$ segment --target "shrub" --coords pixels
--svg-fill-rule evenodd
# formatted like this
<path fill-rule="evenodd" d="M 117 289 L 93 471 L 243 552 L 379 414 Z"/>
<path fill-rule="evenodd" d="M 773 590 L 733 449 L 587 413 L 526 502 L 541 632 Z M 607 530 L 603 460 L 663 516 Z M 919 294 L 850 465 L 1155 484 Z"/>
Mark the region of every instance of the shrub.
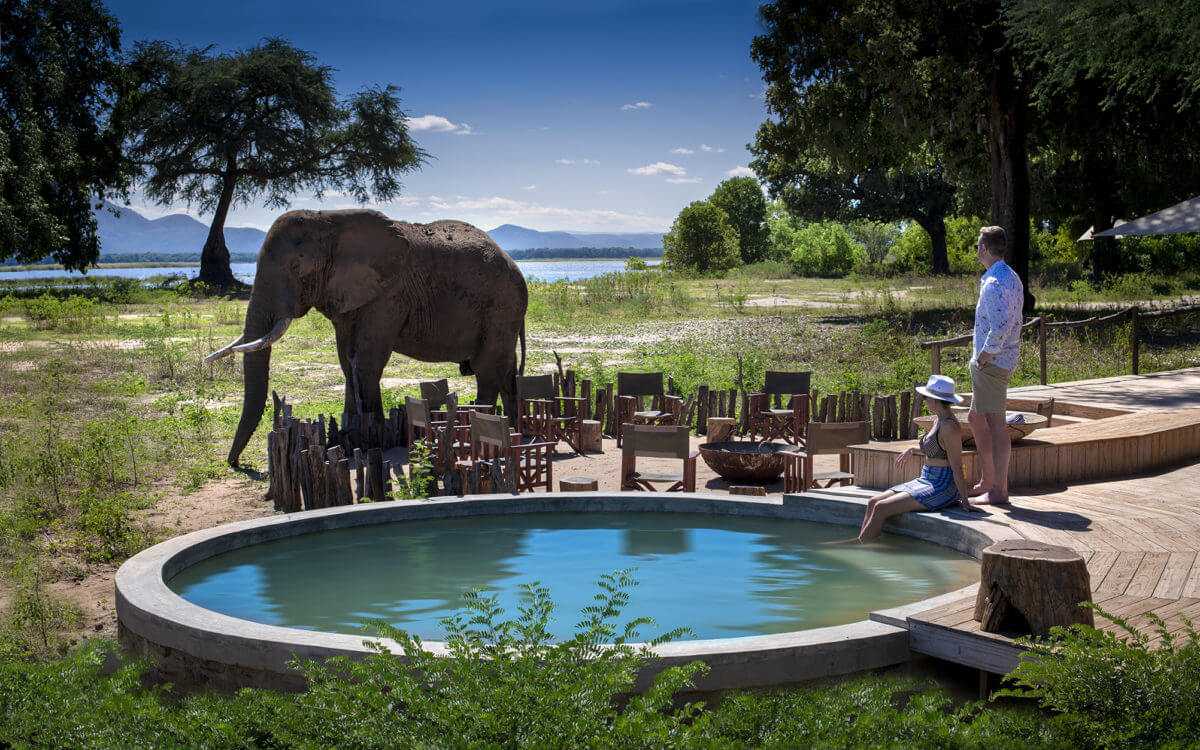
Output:
<path fill-rule="evenodd" d="M 1042 706 L 1057 713 L 1065 732 L 1104 747 L 1156 748 L 1161 747 L 1195 747 L 1200 738 L 1200 668 L 1200 637 L 1190 623 L 1182 633 L 1169 633 L 1162 620 L 1154 617 L 1155 632 L 1152 636 L 1134 629 L 1127 622 L 1091 605 L 1097 614 L 1117 624 L 1120 634 L 1080 625 L 1053 629 L 1047 639 L 1030 642 L 1031 649 L 1009 678 L 1013 686 L 999 694 L 1038 700 Z M 1161 638 L 1161 647 L 1150 648 L 1151 637 Z"/>
<path fill-rule="evenodd" d="M 865 257 L 864 249 L 852 238 L 843 225 L 835 222 L 815 222 L 797 228 L 791 238 L 791 260 L 793 271 L 800 276 L 837 277 L 848 275 Z"/>
<path fill-rule="evenodd" d="M 103 318 L 97 305 L 87 298 L 73 294 L 62 301 L 44 292 L 40 297 L 32 298 L 25 301 L 25 313 L 34 328 L 74 333 L 82 332 L 91 328 Z"/>
<path fill-rule="evenodd" d="M 625 271 L 644 271 L 649 270 L 650 266 L 645 259 L 637 256 L 631 256 L 625 260 Z"/>

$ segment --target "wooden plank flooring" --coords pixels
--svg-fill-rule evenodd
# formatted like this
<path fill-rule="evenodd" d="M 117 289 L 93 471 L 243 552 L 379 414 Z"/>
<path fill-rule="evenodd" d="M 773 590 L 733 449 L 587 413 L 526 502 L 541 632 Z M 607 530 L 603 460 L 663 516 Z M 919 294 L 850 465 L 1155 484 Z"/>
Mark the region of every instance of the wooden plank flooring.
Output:
<path fill-rule="evenodd" d="M 1154 645 L 1162 644 L 1160 626 L 1169 636 L 1178 637 L 1190 622 L 1200 623 L 1200 463 L 1187 445 L 1200 431 L 1179 430 L 1178 417 L 1200 405 L 1200 368 L 1165 374 L 1022 390 L 1022 397 L 1085 397 L 1098 406 L 1135 411 L 1128 416 L 1040 431 L 1038 436 L 1092 428 L 1092 437 L 1121 438 L 1120 427 L 1154 440 L 1139 449 L 1193 463 L 1147 475 L 1088 482 L 1076 479 L 1061 486 L 1013 494 L 1013 508 L 987 508 L 987 520 L 972 521 L 986 530 L 988 524 L 1002 523 L 1023 536 L 1077 549 L 1087 561 L 1095 602 L 1114 617 L 1120 618 Z M 973 616 L 974 595 L 907 618 L 912 650 L 997 673 L 1011 671 L 1021 650 L 1009 634 L 983 633 Z M 1079 463 L 1088 468 L 1099 459 L 1126 466 L 1137 462 L 1126 454 L 1101 459 L 1085 456 Z M 1119 634 L 1125 632 L 1112 621 L 1097 615 L 1096 627 Z M 1159 438 L 1146 429 L 1169 427 Z"/>

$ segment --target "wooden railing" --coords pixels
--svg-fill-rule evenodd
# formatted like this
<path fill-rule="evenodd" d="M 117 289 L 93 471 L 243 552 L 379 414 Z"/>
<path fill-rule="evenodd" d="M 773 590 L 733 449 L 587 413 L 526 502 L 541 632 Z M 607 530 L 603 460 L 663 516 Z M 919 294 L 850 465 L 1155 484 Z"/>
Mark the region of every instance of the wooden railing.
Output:
<path fill-rule="evenodd" d="M 1049 334 L 1053 332 L 1118 323 L 1128 320 L 1131 324 L 1130 329 L 1131 371 L 1134 375 L 1140 374 L 1140 347 L 1143 331 L 1142 321 L 1200 311 L 1200 305 L 1184 305 L 1176 307 L 1144 311 L 1135 306 L 1110 314 L 1072 321 L 1049 322 L 1042 316 L 1035 317 L 1022 325 L 1022 332 L 1035 329 L 1039 358 L 1039 382 L 1044 385 L 1048 383 L 1048 360 Z M 930 350 L 932 373 L 941 374 L 941 355 L 943 349 L 964 346 L 972 346 L 974 335 L 969 334 L 950 338 L 921 342 L 922 347 Z"/>

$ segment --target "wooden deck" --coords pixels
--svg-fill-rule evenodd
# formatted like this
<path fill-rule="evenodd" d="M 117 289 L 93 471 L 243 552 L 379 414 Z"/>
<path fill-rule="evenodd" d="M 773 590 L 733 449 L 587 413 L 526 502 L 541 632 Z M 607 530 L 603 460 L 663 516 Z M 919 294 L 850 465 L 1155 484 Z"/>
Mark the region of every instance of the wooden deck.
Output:
<path fill-rule="evenodd" d="M 1056 399 L 1056 414 L 1071 415 L 1013 445 L 1009 480 L 1013 487 L 1054 485 L 1089 480 L 1117 478 L 1172 467 L 1200 455 L 1200 368 L 1148 376 L 1131 376 L 1068 384 L 1017 389 L 1010 393 L 1010 408 L 1030 408 L 1035 402 L 1052 397 Z M 922 458 L 917 454 L 896 465 L 895 458 L 907 448 L 917 446 L 917 440 L 856 445 L 851 452 L 857 480 L 862 487 L 882 489 L 907 480 L 919 473 Z M 971 481 L 977 478 L 976 454 L 971 449 L 963 452 L 964 470 Z"/>
<path fill-rule="evenodd" d="M 1014 535 L 1073 548 L 1087 559 L 1095 603 L 1158 641 L 1151 615 L 1163 618 L 1170 633 L 1182 633 L 1189 620 L 1200 624 L 1200 451 L 1181 433 L 1162 429 L 1172 415 L 1195 415 L 1200 404 L 1200 369 L 1165 374 L 1067 385 L 1061 388 L 1073 398 L 1093 398 L 1096 405 L 1134 412 L 1129 415 L 1039 431 L 1038 435 L 1078 429 L 1091 439 L 1072 442 L 1078 451 L 1100 450 L 1114 437 L 1151 435 L 1149 450 L 1174 457 L 1176 468 L 1117 479 L 1087 482 L 1076 477 L 1063 485 L 1014 492 L 1012 508 L 987 508 L 987 515 L 970 521 L 986 531 L 1004 526 L 1003 536 Z M 975 597 L 973 593 L 907 618 L 911 650 L 996 673 L 1005 673 L 1015 667 L 1021 649 L 1008 634 L 982 633 L 973 617 Z M 1097 627 L 1121 633 L 1114 623 L 1097 616 Z M 1108 454 L 1104 461 L 1130 460 L 1126 454 Z M 1051 387 L 1039 387 L 1040 395 L 1062 396 Z M 1089 457 L 1082 465 L 1097 466 Z M 1154 395 L 1159 388 L 1167 395 Z"/>

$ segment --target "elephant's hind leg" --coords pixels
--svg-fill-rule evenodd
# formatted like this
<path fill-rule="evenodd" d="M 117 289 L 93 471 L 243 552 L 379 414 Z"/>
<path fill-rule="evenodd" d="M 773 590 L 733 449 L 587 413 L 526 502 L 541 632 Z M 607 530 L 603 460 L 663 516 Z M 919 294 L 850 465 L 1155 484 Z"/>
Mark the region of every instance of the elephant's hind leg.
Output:
<path fill-rule="evenodd" d="M 515 347 L 513 341 L 501 342 L 502 337 L 492 337 L 485 345 L 481 353 L 470 360 L 470 365 L 477 378 L 477 403 L 495 404 L 498 396 L 503 404 L 504 411 L 511 419 L 516 410 L 515 393 L 515 379 L 517 368 Z"/>

